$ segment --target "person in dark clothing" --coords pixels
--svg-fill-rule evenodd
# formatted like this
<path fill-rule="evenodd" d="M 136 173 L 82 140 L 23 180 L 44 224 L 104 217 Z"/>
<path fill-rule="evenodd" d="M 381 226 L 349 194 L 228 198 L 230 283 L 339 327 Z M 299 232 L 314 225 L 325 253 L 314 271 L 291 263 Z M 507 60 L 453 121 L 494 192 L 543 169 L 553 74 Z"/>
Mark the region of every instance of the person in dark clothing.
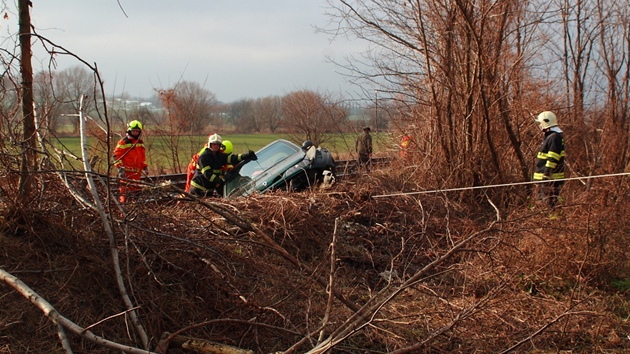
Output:
<path fill-rule="evenodd" d="M 208 147 L 201 151 L 198 158 L 196 170 L 190 184 L 190 193 L 197 196 L 203 196 L 222 195 L 221 190 L 225 181 L 224 176 L 226 170 L 222 167 L 229 164 L 234 165 L 241 161 L 248 161 L 257 160 L 257 157 L 252 150 L 244 154 L 228 154 L 221 151 L 222 139 L 218 134 L 214 134 L 209 137 L 208 143 Z"/>
<path fill-rule="evenodd" d="M 537 116 L 536 120 L 544 134 L 543 140 L 537 154 L 535 161 L 535 167 L 533 177 L 533 181 L 538 181 L 549 180 L 549 183 L 543 183 L 539 184 L 539 197 L 546 202 L 549 207 L 555 207 L 558 202 L 558 198 L 564 181 L 560 180 L 565 178 L 565 145 L 563 135 L 563 131 L 558 127 L 556 115 L 552 112 L 548 111 L 544 111 Z"/>
<path fill-rule="evenodd" d="M 363 133 L 358 136 L 355 144 L 355 148 L 358 154 L 358 168 L 365 168 L 368 172 L 372 153 L 372 137 L 370 134 L 371 128 L 367 126 L 363 128 Z"/>
<path fill-rule="evenodd" d="M 196 170 L 199 157 L 199 155 L 203 153 L 203 151 L 207 149 L 208 145 L 206 144 L 198 153 L 194 154 L 189 163 L 187 167 L 186 177 L 185 192 L 190 193 L 190 186 Z M 224 140 L 221 146 L 220 151 L 228 155 L 232 153 L 233 149 L 233 145 L 229 140 Z M 232 169 L 234 166 L 230 164 L 226 164 L 221 168 L 226 172 Z"/>

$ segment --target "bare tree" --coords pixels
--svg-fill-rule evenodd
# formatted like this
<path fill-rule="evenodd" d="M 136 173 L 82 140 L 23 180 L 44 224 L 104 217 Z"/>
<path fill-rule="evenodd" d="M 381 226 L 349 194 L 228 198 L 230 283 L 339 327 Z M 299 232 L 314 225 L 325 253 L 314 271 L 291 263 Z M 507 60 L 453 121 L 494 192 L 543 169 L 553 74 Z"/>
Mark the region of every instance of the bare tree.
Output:
<path fill-rule="evenodd" d="M 567 124 L 574 133 L 574 141 L 571 145 L 572 154 L 576 158 L 573 162 L 573 167 L 583 170 L 592 170 L 593 168 L 586 157 L 589 137 L 588 128 L 585 120 L 586 106 L 590 89 L 587 88 L 588 82 L 595 82 L 591 75 L 596 74 L 588 68 L 594 64 L 594 50 L 595 42 L 599 36 L 598 32 L 600 28 L 597 24 L 597 9 L 594 2 L 578 1 L 574 3 L 559 1 L 557 13 L 561 16 L 562 31 L 562 46 L 560 50 L 562 67 L 565 90 L 563 101 L 566 108 Z"/>
<path fill-rule="evenodd" d="M 267 97 L 261 98 L 255 100 L 252 105 L 253 117 L 254 117 L 258 127 L 257 131 L 266 131 L 275 132 L 281 124 L 282 116 L 282 98 L 277 96 L 271 96 Z"/>
<path fill-rule="evenodd" d="M 254 111 L 253 105 L 253 101 L 250 99 L 242 99 L 231 104 L 228 115 L 228 119 L 233 126 L 236 131 L 243 133 L 249 133 L 254 132 L 259 130 L 258 125 Z"/>
<path fill-rule="evenodd" d="M 305 139 L 311 140 L 316 146 L 326 141 L 326 133 L 338 132 L 348 115 L 347 111 L 340 102 L 335 100 L 330 96 L 325 96 L 313 91 L 304 90 L 291 93 L 284 97 L 282 101 L 282 107 L 284 119 L 283 123 L 293 140 L 298 141 Z"/>
<path fill-rule="evenodd" d="M 242 99 L 235 102 L 231 103 L 225 113 L 225 120 L 232 126 L 234 130 L 243 133 L 265 132 L 263 131 L 274 132 L 282 125 L 283 120 L 282 97 L 270 96 L 268 97 L 253 99 Z"/>
<path fill-rule="evenodd" d="M 54 102 L 55 99 L 52 91 L 52 78 L 50 74 L 42 72 L 40 72 L 35 75 L 33 80 L 34 92 L 34 101 L 35 107 L 40 123 L 40 129 L 43 128 L 55 132 L 58 119 L 56 119 L 57 115 L 52 112 L 57 105 Z"/>
<path fill-rule="evenodd" d="M 541 105 L 541 87 L 535 85 L 526 66 L 538 22 L 534 13 L 526 12 L 530 2 L 496 1 L 436 1 L 432 0 L 412 2 L 397 0 L 343 1 L 337 2 L 330 1 L 335 26 L 331 33 L 344 33 L 371 43 L 371 50 L 360 59 L 341 64 L 356 82 L 375 87 L 381 96 L 397 101 L 399 116 L 405 119 L 404 125 L 414 124 L 419 129 L 418 134 L 430 141 L 425 152 L 440 167 L 427 170 L 436 184 L 477 185 L 499 180 L 529 179 L 530 156 L 522 151 L 528 146 L 533 130 L 529 113 L 523 110 L 522 101 L 538 110 Z M 407 112 L 400 112 L 401 107 L 407 107 Z M 365 90 L 372 96 L 374 91 Z"/>
<path fill-rule="evenodd" d="M 56 110 L 59 114 L 75 114 L 79 109 L 78 98 L 87 95 L 94 98 L 96 83 L 95 79 L 91 73 L 82 66 L 74 66 L 67 69 L 57 72 L 50 73 L 52 79 L 53 89 L 52 96 L 54 99 L 54 103 L 58 106 Z M 94 107 L 94 101 L 101 99 L 100 95 L 95 99 L 90 99 L 85 102 L 85 112 L 90 112 Z M 67 121 L 72 127 L 72 134 L 78 133 L 78 122 L 75 118 Z"/>
<path fill-rule="evenodd" d="M 21 57 L 20 63 L 20 67 L 22 79 L 21 94 L 21 103 L 23 119 L 23 132 L 21 172 L 19 184 L 19 204 L 26 204 L 30 192 L 31 194 L 33 177 L 32 173 L 36 168 L 36 135 L 35 119 L 33 105 L 33 73 L 31 60 L 32 56 L 31 47 L 31 25 L 30 10 L 31 2 L 28 0 L 18 0 L 19 14 L 19 37 Z"/>
<path fill-rule="evenodd" d="M 155 124 L 153 131 L 155 135 L 167 148 L 168 153 L 167 159 L 171 165 L 165 167 L 177 173 L 182 172 L 182 164 L 179 157 L 180 152 L 180 142 L 183 136 L 193 137 L 208 130 L 215 118 L 213 113 L 217 102 L 214 94 L 207 90 L 202 88 L 198 83 L 182 81 L 170 89 L 158 90 L 158 97 L 161 102 L 164 117 L 161 124 Z M 187 156 L 193 155 L 189 150 Z"/>
<path fill-rule="evenodd" d="M 203 88 L 197 82 L 183 81 L 169 89 L 158 90 L 157 95 L 162 106 L 167 112 L 166 117 L 168 128 L 170 134 L 196 134 L 206 130 L 207 126 L 213 123 L 213 114 L 217 101 L 215 95 L 211 92 Z"/>
<path fill-rule="evenodd" d="M 627 64 L 627 56 L 630 49 L 630 12 L 627 1 L 597 1 L 597 24 L 601 27 L 597 44 L 600 49 L 598 69 L 603 73 L 599 78 L 603 81 L 600 87 L 607 89 L 606 96 L 602 101 L 601 113 L 592 119 L 595 130 L 593 134 L 595 141 L 601 143 L 588 152 L 592 158 L 594 166 L 605 166 L 607 173 L 623 171 L 630 162 L 630 108 L 628 104 L 630 100 L 630 68 Z"/>
<path fill-rule="evenodd" d="M 163 108 L 165 117 L 161 120 L 165 122 L 158 127 L 155 132 L 164 145 L 168 147 L 164 153 L 168 155 L 166 160 L 171 162 L 170 168 L 177 173 L 182 173 L 182 167 L 180 163 L 178 154 L 180 142 L 180 135 L 188 130 L 187 123 L 183 122 L 184 118 L 184 114 L 181 110 L 176 93 L 173 89 L 161 90 L 157 92 Z"/>
<path fill-rule="evenodd" d="M 1 78 L 0 83 L 0 130 L 3 135 L 3 143 L 13 142 L 21 140 L 21 131 L 22 129 L 18 111 L 20 111 L 21 107 L 19 100 L 20 85 L 17 79 L 13 76 L 14 72 L 11 68 L 11 63 L 4 63 L 5 67 L 7 68 Z"/>
<path fill-rule="evenodd" d="M 183 81 L 177 84 L 173 89 L 176 95 L 176 97 L 173 103 L 177 106 L 180 113 L 179 121 L 182 131 L 187 131 L 191 133 L 197 133 L 206 130 L 207 126 L 213 123 L 212 119 L 213 115 L 212 112 L 217 103 L 216 96 L 208 90 L 203 88 L 197 82 Z"/>

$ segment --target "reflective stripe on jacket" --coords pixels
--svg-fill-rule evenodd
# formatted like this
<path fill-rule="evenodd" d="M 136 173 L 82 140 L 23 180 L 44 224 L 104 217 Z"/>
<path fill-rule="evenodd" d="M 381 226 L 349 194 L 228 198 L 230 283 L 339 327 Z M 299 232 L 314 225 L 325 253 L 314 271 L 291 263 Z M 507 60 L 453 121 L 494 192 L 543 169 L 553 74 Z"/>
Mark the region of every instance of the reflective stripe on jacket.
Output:
<path fill-rule="evenodd" d="M 562 132 L 546 131 L 543 141 L 538 151 L 535 161 L 535 167 L 533 176 L 533 180 L 544 180 L 546 175 L 551 179 L 561 179 L 565 178 L 564 162 L 565 158 L 565 146 Z"/>
<path fill-rule="evenodd" d="M 224 173 L 222 166 L 229 164 L 236 164 L 242 160 L 242 154 L 232 154 L 228 155 L 221 152 L 216 152 L 216 153 L 209 149 L 206 149 L 198 156 L 197 167 L 190 185 L 203 191 L 207 191 L 215 188 L 220 185 L 223 181 L 221 177 Z"/>
<path fill-rule="evenodd" d="M 123 167 L 126 172 L 140 172 L 147 167 L 146 160 L 146 152 L 144 143 L 142 139 L 134 139 L 128 136 L 126 136 L 118 142 L 113 154 L 114 162 L 114 166 L 117 168 Z"/>
<path fill-rule="evenodd" d="M 192 180 L 193 177 L 197 168 L 197 164 L 199 157 L 204 151 L 207 148 L 204 146 L 199 152 L 194 155 L 193 156 L 187 167 L 187 178 L 185 186 L 185 190 L 186 192 L 190 192 L 190 188 Z"/>

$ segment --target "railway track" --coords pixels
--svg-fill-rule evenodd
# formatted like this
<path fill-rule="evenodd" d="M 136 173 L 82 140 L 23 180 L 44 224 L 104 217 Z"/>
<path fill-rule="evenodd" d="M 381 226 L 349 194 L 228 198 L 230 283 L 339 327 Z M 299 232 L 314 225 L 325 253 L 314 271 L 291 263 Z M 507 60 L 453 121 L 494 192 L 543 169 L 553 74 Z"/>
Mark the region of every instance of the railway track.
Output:
<path fill-rule="evenodd" d="M 358 173 L 358 168 L 357 160 L 353 159 L 354 160 L 341 160 L 335 161 L 336 170 L 335 177 L 340 180 L 351 178 Z M 165 181 L 169 181 L 174 184 L 183 188 L 186 182 L 186 173 L 180 173 L 178 174 L 171 174 L 157 175 L 141 178 L 144 180 L 150 179 L 153 183 L 157 183 Z M 376 167 L 388 164 L 391 160 L 386 157 L 378 157 L 370 159 L 373 167 Z"/>

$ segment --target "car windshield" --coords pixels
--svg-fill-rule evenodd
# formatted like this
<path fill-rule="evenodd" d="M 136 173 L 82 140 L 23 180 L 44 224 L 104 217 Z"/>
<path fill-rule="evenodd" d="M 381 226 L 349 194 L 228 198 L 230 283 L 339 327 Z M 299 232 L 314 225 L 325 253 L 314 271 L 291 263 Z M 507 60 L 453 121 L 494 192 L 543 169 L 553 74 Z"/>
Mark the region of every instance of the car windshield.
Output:
<path fill-rule="evenodd" d="M 254 178 L 258 175 L 288 158 L 298 153 L 302 153 L 301 148 L 296 145 L 284 140 L 277 140 L 257 152 L 257 161 L 252 161 L 244 165 L 240 170 L 239 174 L 244 177 Z"/>
<path fill-rule="evenodd" d="M 300 147 L 286 140 L 278 140 L 273 142 L 256 152 L 257 160 L 248 162 L 238 169 L 237 175 L 225 185 L 224 195 L 231 197 L 248 195 L 257 190 L 263 191 L 272 186 L 283 176 L 288 169 L 304 159 L 305 154 Z"/>

